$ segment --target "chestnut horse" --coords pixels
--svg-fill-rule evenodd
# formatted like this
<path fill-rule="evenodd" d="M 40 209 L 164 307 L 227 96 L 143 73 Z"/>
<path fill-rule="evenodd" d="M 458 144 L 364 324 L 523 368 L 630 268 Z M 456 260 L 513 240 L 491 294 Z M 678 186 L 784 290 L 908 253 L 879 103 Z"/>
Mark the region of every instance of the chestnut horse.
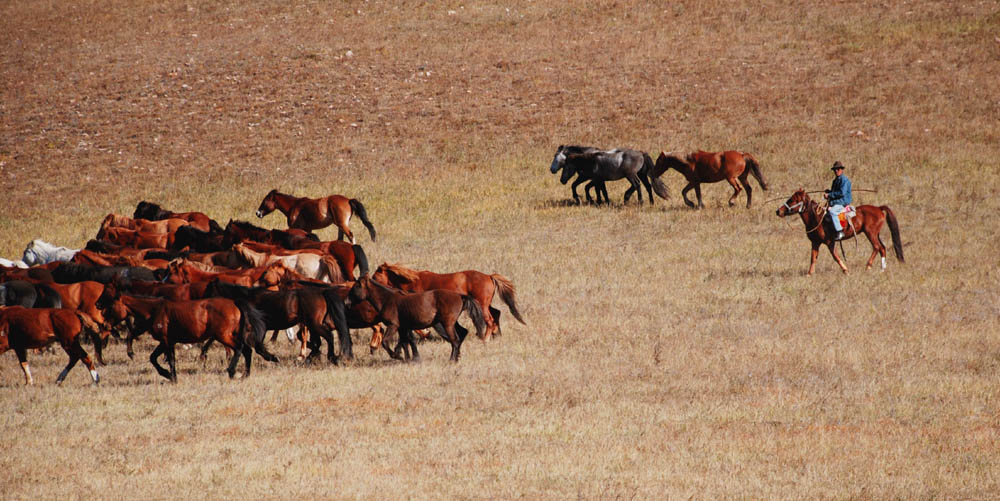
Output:
<path fill-rule="evenodd" d="M 206 271 L 194 263 L 182 260 L 174 260 L 167 266 L 168 274 L 165 282 L 179 284 L 218 279 L 230 283 L 247 286 L 259 285 L 268 287 L 277 286 L 290 271 L 279 262 L 264 266 L 241 270 L 227 270 L 215 272 L 211 271 Z"/>
<path fill-rule="evenodd" d="M 143 317 L 149 315 L 148 323 L 142 324 L 159 343 L 149 356 L 150 362 L 161 376 L 177 383 L 175 348 L 176 343 L 200 343 L 207 340 L 216 340 L 234 351 L 226 371 L 230 378 L 234 378 L 236 366 L 241 354 L 245 361 L 244 377 L 249 375 L 253 350 L 267 361 L 278 362 L 277 357 L 267 351 L 264 345 L 265 329 L 262 314 L 245 300 L 234 301 L 224 298 L 213 298 L 185 301 L 173 301 L 162 299 L 151 299 L 140 302 L 120 294 L 112 306 L 113 310 L 126 310 L 128 314 Z M 165 355 L 169 366 L 169 372 L 158 363 L 160 355 Z"/>
<path fill-rule="evenodd" d="M 712 183 L 727 180 L 735 191 L 728 202 L 731 207 L 742 189 L 746 189 L 747 201 L 747 208 L 751 207 L 752 189 L 748 181 L 748 175 L 752 174 L 765 192 L 768 187 L 758 163 L 751 154 L 738 151 L 707 152 L 701 150 L 682 157 L 661 152 L 650 174 L 652 179 L 658 179 L 663 173 L 672 168 L 678 170 L 689 183 L 682 189 L 682 196 L 686 205 L 696 207 L 687 197 L 687 192 L 694 188 L 698 201 L 697 208 L 704 208 L 700 185 L 702 183 Z"/>
<path fill-rule="evenodd" d="M 241 243 L 233 246 L 233 250 L 250 265 L 256 267 L 280 264 L 292 271 L 304 277 L 323 281 L 329 283 L 339 283 L 344 281 L 342 276 L 340 264 L 331 256 L 319 250 L 311 249 L 292 251 L 287 251 L 279 255 L 255 251 L 246 244 Z"/>
<path fill-rule="evenodd" d="M 413 270 L 402 266 L 382 263 L 371 277 L 376 281 L 408 292 L 420 292 L 438 289 L 448 290 L 472 296 L 477 302 L 483 312 L 488 311 L 494 295 L 499 293 L 501 299 L 508 307 L 511 313 L 520 323 L 526 324 L 516 306 L 515 289 L 511 281 L 500 274 L 487 274 L 473 270 L 442 274 L 426 271 Z M 487 328 L 485 334 L 485 340 L 500 333 L 492 315 L 487 315 L 485 319 Z"/>
<path fill-rule="evenodd" d="M 256 212 L 257 218 L 262 218 L 276 209 L 286 216 L 288 228 L 311 231 L 335 224 L 338 228 L 338 240 L 342 239 L 345 235 L 352 244 L 356 243 L 353 233 L 349 230 L 348 224 L 353 214 L 357 215 L 368 230 L 372 241 L 376 241 L 376 233 L 372 224 L 368 219 L 364 206 L 357 199 L 349 199 L 340 195 L 333 195 L 317 199 L 301 198 L 281 193 L 274 188 L 265 196 Z"/>
<path fill-rule="evenodd" d="M 825 209 L 816 202 L 810 199 L 805 190 L 800 188 L 775 212 L 779 218 L 791 214 L 799 214 L 806 228 L 806 233 L 812 245 L 810 266 L 807 275 L 813 274 L 820 246 L 825 244 L 842 270 L 846 274 L 848 270 L 845 264 L 836 252 L 834 237 L 836 233 L 827 221 Z M 856 214 L 844 229 L 844 239 L 851 238 L 861 233 L 865 234 L 872 246 L 872 253 L 867 262 L 867 269 L 871 269 L 876 255 L 881 255 L 881 271 L 886 269 L 886 249 L 880 237 L 880 232 L 883 224 L 888 223 L 897 261 L 905 262 L 898 224 L 893 211 L 887 206 L 860 205 L 856 207 Z"/>
<path fill-rule="evenodd" d="M 415 293 L 401 292 L 376 282 L 367 276 L 362 276 L 350 289 L 348 296 L 352 303 L 367 301 L 377 313 L 375 318 L 386 325 L 385 338 L 389 338 L 398 331 L 401 344 L 409 344 L 413 350 L 413 360 L 418 361 L 420 357 L 413 339 L 413 330 L 434 327 L 437 332 L 452 345 L 450 361 L 457 362 L 460 356 L 460 347 L 469 331 L 456 322 L 463 311 L 469 314 L 477 330 L 477 335 L 481 337 L 486 326 L 483 313 L 478 302 L 470 296 L 447 290 L 437 290 Z"/>
<path fill-rule="evenodd" d="M 179 228 L 190 224 L 187 220 L 179 218 L 170 218 L 159 220 L 134 219 L 124 215 L 114 214 L 108 214 L 102 222 L 98 233 L 95 238 L 98 240 L 103 240 L 102 233 L 110 228 L 117 227 L 139 231 L 147 233 L 173 233 Z"/>
<path fill-rule="evenodd" d="M 102 343 L 97 335 L 97 327 L 88 317 L 79 311 L 57 308 L 25 308 L 21 306 L 0 307 L 0 354 L 10 349 L 14 350 L 18 358 L 25 377 L 26 385 L 34 384 L 27 358 L 27 350 L 43 348 L 57 340 L 69 357 L 69 362 L 57 377 L 56 384 L 60 384 L 79 359 L 87 365 L 94 383 L 99 383 L 100 379 L 94 364 L 80 343 L 80 335 L 84 330 L 88 331 L 96 347 Z"/>

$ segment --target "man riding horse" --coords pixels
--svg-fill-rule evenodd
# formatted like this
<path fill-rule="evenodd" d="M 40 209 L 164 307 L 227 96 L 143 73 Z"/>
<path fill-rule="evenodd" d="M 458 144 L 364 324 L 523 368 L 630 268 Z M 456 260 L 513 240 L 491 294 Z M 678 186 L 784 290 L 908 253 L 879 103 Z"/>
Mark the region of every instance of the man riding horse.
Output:
<path fill-rule="evenodd" d="M 832 224 L 837 233 L 835 240 L 842 240 L 844 237 L 844 229 L 841 224 L 838 216 L 845 211 L 847 206 L 852 202 L 852 195 L 851 182 L 848 177 L 844 174 L 844 166 L 838 161 L 836 161 L 831 169 L 835 173 L 835 177 L 832 183 L 831 188 L 825 191 L 824 198 L 828 199 L 829 206 L 828 213 Z"/>

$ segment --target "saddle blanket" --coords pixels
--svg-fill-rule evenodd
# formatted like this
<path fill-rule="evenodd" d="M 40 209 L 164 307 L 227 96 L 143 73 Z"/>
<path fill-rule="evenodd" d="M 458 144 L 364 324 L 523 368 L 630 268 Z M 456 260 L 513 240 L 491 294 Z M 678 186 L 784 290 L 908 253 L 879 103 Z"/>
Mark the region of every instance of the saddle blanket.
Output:
<path fill-rule="evenodd" d="M 842 212 L 833 215 L 837 217 L 838 219 L 839 226 L 838 230 L 848 227 L 849 224 L 848 221 L 855 216 L 856 212 L 855 207 L 851 205 L 847 205 Z"/>

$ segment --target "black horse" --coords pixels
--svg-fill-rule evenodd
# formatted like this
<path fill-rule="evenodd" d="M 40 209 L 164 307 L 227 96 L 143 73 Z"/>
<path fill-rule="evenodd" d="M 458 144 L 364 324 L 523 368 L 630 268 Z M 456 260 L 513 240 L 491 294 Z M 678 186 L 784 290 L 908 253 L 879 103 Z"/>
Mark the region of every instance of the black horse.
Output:
<path fill-rule="evenodd" d="M 28 308 L 62 308 L 61 296 L 50 287 L 42 283 L 35 284 L 24 280 L 12 280 L 0 284 L 0 306 L 22 306 Z"/>
<path fill-rule="evenodd" d="M 637 191 L 640 204 L 642 200 L 642 186 L 645 186 L 651 205 L 654 201 L 648 174 L 653 167 L 653 161 L 645 152 L 629 149 L 599 150 L 585 151 L 581 153 L 572 153 L 561 147 L 554 158 L 550 169 L 554 174 L 561 168 L 563 172 L 560 181 L 564 184 L 575 175 L 592 181 L 585 190 L 589 201 L 589 190 L 591 185 L 595 188 L 597 203 L 601 203 L 601 196 L 603 192 L 604 201 L 610 203 L 605 182 L 626 178 L 631 185 L 624 195 L 624 202 L 627 203 L 633 193 Z M 657 189 L 657 194 L 664 198 L 660 189 Z"/>

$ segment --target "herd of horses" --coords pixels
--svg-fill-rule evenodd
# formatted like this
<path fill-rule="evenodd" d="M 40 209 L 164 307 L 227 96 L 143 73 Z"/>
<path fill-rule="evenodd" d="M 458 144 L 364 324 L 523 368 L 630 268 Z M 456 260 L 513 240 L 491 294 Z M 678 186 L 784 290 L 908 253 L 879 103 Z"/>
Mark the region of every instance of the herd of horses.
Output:
<path fill-rule="evenodd" d="M 320 198 L 300 198 L 271 189 L 254 213 L 261 219 L 276 210 L 286 215 L 287 229 L 267 229 L 232 219 L 224 227 L 202 212 L 170 212 L 151 202 L 140 201 L 131 217 L 110 214 L 101 222 L 96 237 L 82 249 L 68 249 L 34 239 L 18 261 L 0 260 L 0 352 L 15 350 L 28 385 L 33 382 L 26 353 L 58 342 L 70 358 L 56 380 L 59 384 L 78 361 L 84 361 L 96 385 L 100 380 L 95 363 L 80 344 L 85 335 L 93 344 L 97 362 L 104 364 L 102 351 L 111 336 L 124 336 L 128 357 L 133 358 L 132 340 L 147 333 L 158 343 L 148 358 L 159 376 L 177 382 L 175 345 L 201 343 L 202 355 L 216 341 L 230 353 L 226 372 L 233 378 L 241 356 L 248 377 L 254 352 L 271 363 L 279 360 L 268 350 L 266 333 L 286 330 L 291 340 L 298 328 L 299 359 L 312 359 L 320 354 L 325 340 L 330 363 L 353 359 L 351 329 L 371 329 L 370 351 L 374 354 L 381 347 L 394 360 L 420 360 L 416 339 L 432 329 L 451 345 L 450 360 L 457 362 L 468 330 L 457 321 L 463 314 L 470 318 L 478 336 L 485 340 L 500 335 L 500 311 L 490 304 L 497 295 L 518 322 L 525 323 L 517 307 L 514 284 L 504 276 L 471 270 L 442 274 L 385 263 L 369 274 L 368 258 L 348 224 L 357 215 L 374 241 L 377 233 L 360 201 L 337 195 Z M 686 155 L 660 153 L 655 162 L 643 151 L 560 145 L 549 168 L 565 184 L 576 175 L 570 191 L 578 204 L 577 186 L 584 183 L 587 202 L 610 203 L 605 183 L 626 178 L 630 185 L 623 198 L 626 204 L 634 193 L 642 204 L 644 188 L 651 204 L 655 195 L 668 200 L 671 194 L 661 177 L 672 168 L 684 176 L 683 200 L 690 208 L 704 208 L 700 184 L 727 181 L 733 189 L 729 205 L 745 190 L 749 209 L 753 191 L 747 179 L 752 175 L 764 190 L 769 189 L 756 158 L 741 151 L 696 152 Z M 835 233 L 825 220 L 826 209 L 799 188 L 775 211 L 778 218 L 799 214 L 812 247 L 809 275 L 814 272 L 819 248 L 825 244 L 844 273 L 848 269 L 836 251 Z M 870 268 L 879 255 L 883 272 L 887 248 L 879 235 L 884 225 L 889 228 L 897 260 L 904 261 L 898 222 L 889 206 L 860 205 L 844 230 L 844 239 L 864 234 L 873 248 L 866 267 Z M 338 228 L 338 240 L 322 241 L 312 232 L 333 225 Z M 694 189 L 697 204 L 686 197 Z"/>
<path fill-rule="evenodd" d="M 580 198 L 576 190 L 579 185 L 587 181 L 584 192 L 588 203 L 610 203 L 605 183 L 626 178 L 630 184 L 623 197 L 627 204 L 632 194 L 637 192 L 640 205 L 642 201 L 642 187 L 646 189 L 650 204 L 654 203 L 653 192 L 663 199 L 670 199 L 670 192 L 660 177 L 670 169 L 679 171 L 688 182 L 682 191 L 682 198 L 688 207 L 704 209 L 700 184 L 727 181 L 734 190 L 728 201 L 729 206 L 733 206 L 742 190 L 746 192 L 747 208 L 751 207 L 753 189 L 747 180 L 751 174 L 765 191 L 769 188 L 757 161 L 750 153 L 732 150 L 719 152 L 698 151 L 685 155 L 661 152 L 654 163 L 646 152 L 630 149 L 602 149 L 594 147 L 561 144 L 557 149 L 550 166 L 550 173 L 557 174 L 561 169 L 560 182 L 565 184 L 576 175 L 571 187 L 573 199 L 580 204 Z M 807 275 L 813 275 L 820 247 L 826 245 L 834 259 L 845 274 L 849 270 L 836 251 L 836 233 L 825 219 L 826 207 L 810 199 L 806 190 L 799 188 L 775 212 L 779 218 L 798 213 L 805 226 L 807 236 L 812 246 L 810 263 Z M 900 262 L 904 262 L 903 247 L 895 213 L 887 206 L 862 205 L 857 207 L 845 230 L 843 239 L 849 239 L 861 234 L 867 237 L 873 248 L 866 267 L 870 270 L 876 257 L 881 255 L 881 270 L 885 270 L 887 249 L 879 234 L 885 225 L 889 228 L 895 255 Z M 687 193 L 692 189 L 696 192 L 697 204 L 688 199 Z M 596 200 L 590 196 L 590 189 L 595 191 Z"/>
<path fill-rule="evenodd" d="M 101 381 L 94 362 L 81 344 L 85 336 L 93 345 L 97 364 L 104 364 L 103 351 L 112 335 L 124 339 L 128 358 L 134 358 L 133 340 L 147 333 L 158 343 L 148 357 L 157 374 L 175 383 L 177 378 L 175 345 L 201 343 L 202 357 L 215 342 L 224 346 L 229 355 L 226 371 L 233 378 L 241 357 L 244 361 L 244 377 L 249 375 L 254 352 L 272 363 L 279 359 L 268 350 L 267 332 L 287 331 L 290 340 L 299 337 L 299 358 L 308 360 L 320 355 L 325 340 L 330 363 L 353 359 L 351 329 L 371 329 L 370 353 L 383 349 L 393 360 L 420 360 L 416 340 L 432 328 L 451 345 L 450 361 L 459 361 L 461 346 L 469 331 L 457 321 L 462 314 L 470 318 L 478 336 L 485 340 L 501 335 L 499 310 L 490 305 L 497 295 L 518 322 L 525 323 L 517 306 L 513 282 L 501 275 L 469 270 L 453 273 L 433 273 L 384 262 L 371 274 L 367 256 L 348 226 L 353 216 L 360 218 L 374 242 L 377 234 L 361 202 L 337 195 L 317 199 L 296 197 L 273 190 L 262 201 L 255 214 L 261 219 L 276 209 L 286 216 L 288 229 L 264 229 L 247 222 L 230 221 L 224 227 L 202 212 L 172 212 L 147 201 L 140 202 L 131 217 L 110 213 L 101 223 L 95 238 L 82 249 L 70 249 L 35 240 L 28 244 L 21 260 L 0 262 L 0 353 L 13 349 L 19 359 L 27 384 L 33 384 L 27 352 L 58 342 L 70 359 L 56 381 L 60 383 L 79 360 L 85 363 L 95 384 Z M 322 242 L 312 231 L 334 225 L 338 228 L 338 240 Z"/>

